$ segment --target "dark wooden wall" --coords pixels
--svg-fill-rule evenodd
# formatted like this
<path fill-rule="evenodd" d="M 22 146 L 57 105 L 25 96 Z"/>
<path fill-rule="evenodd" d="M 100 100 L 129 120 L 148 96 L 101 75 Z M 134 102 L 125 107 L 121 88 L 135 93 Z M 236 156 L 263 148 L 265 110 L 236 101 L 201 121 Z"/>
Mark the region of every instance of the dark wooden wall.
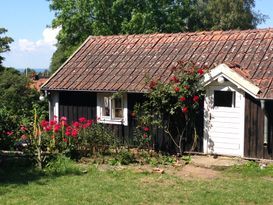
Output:
<path fill-rule="evenodd" d="M 66 92 L 60 92 L 59 95 L 59 115 L 60 117 L 64 116 L 68 118 L 68 122 L 70 122 L 77 121 L 80 117 L 84 117 L 88 119 L 96 119 L 96 93 L 88 92 L 76 92 L 68 91 Z"/>
<path fill-rule="evenodd" d="M 257 100 L 250 96 L 251 95 L 246 94 L 245 103 L 245 128 L 244 151 L 244 157 L 256 158 L 273 159 L 273 151 L 272 153 L 273 145 L 273 101 L 266 101 L 266 110 L 268 114 L 268 118 L 269 122 L 268 125 L 269 127 L 268 144 L 264 146 L 264 112 L 261 108 L 260 100 Z"/>
<path fill-rule="evenodd" d="M 85 117 L 88 119 L 96 119 L 96 108 L 97 98 L 96 93 L 88 92 L 70 92 L 60 92 L 59 97 L 60 100 L 59 105 L 59 116 L 66 116 L 69 122 L 77 121 L 79 117 Z M 121 142 L 127 145 L 136 145 L 134 138 L 136 138 L 138 134 L 137 122 L 135 117 L 131 116 L 134 109 L 135 104 L 144 102 L 145 98 L 143 94 L 128 93 L 127 97 L 128 101 L 128 126 L 107 124 L 105 125 L 117 136 L 118 136 Z M 178 151 L 169 137 L 163 130 L 157 127 L 152 128 L 153 143 L 156 150 L 160 150 L 166 152 L 177 153 Z M 190 137 L 184 141 L 184 150 L 189 151 L 195 151 L 202 152 L 203 148 L 203 106 L 201 106 L 200 111 L 197 117 L 197 133 L 199 137 L 197 143 L 197 145 L 194 150 L 191 150 L 193 141 Z M 172 122 L 174 123 L 184 123 L 178 120 Z M 188 135 L 192 135 L 192 133 L 187 133 Z"/>

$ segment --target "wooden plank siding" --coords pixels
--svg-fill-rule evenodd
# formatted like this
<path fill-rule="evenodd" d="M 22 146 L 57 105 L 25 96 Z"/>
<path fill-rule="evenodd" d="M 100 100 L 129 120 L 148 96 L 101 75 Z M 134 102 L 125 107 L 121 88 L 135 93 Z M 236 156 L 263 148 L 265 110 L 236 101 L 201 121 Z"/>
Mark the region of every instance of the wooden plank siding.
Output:
<path fill-rule="evenodd" d="M 88 119 L 96 119 L 96 109 L 97 97 L 96 93 L 92 92 L 77 92 L 68 91 L 64 92 L 60 92 L 59 95 L 60 102 L 59 103 L 59 116 L 66 116 L 69 122 L 77 121 L 79 117 L 84 117 Z M 143 94 L 128 93 L 127 97 L 128 101 L 128 126 L 121 125 L 105 124 L 120 140 L 123 144 L 133 146 L 135 145 L 134 138 L 137 133 L 137 122 L 136 118 L 131 115 L 134 110 L 135 104 L 144 102 L 145 98 Z M 151 129 L 153 138 L 154 149 L 158 151 L 168 152 L 173 154 L 178 152 L 174 144 L 163 130 L 157 127 L 154 127 Z M 191 150 L 193 141 L 190 139 L 186 139 L 184 142 L 184 150 L 189 151 L 193 151 L 202 152 L 203 148 L 203 105 L 202 105 L 196 121 L 197 123 L 197 133 L 199 137 L 198 139 L 196 148 L 193 150 Z M 174 123 L 184 124 L 181 119 L 177 119 Z M 194 133 L 187 133 L 188 135 L 192 135 Z"/>
<path fill-rule="evenodd" d="M 244 149 L 244 157 L 256 158 L 273 159 L 273 155 L 272 151 L 273 145 L 273 107 L 273 101 L 266 101 L 266 110 L 268 114 L 268 121 L 269 119 L 268 127 L 269 125 L 268 134 L 268 144 L 264 146 L 264 111 L 262 110 L 260 100 L 255 99 L 246 93 L 245 98 L 245 126 Z"/>

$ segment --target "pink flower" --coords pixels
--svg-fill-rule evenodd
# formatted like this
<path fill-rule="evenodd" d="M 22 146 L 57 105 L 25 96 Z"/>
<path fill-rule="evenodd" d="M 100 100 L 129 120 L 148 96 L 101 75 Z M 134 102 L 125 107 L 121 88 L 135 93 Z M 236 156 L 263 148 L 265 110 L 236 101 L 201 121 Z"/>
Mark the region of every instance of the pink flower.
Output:
<path fill-rule="evenodd" d="M 188 108 L 187 107 L 183 107 L 182 110 L 183 113 L 187 113 L 188 112 Z"/>
<path fill-rule="evenodd" d="M 27 136 L 26 135 L 22 135 L 21 138 L 22 140 L 26 140 L 27 138 Z"/>
<path fill-rule="evenodd" d="M 198 69 L 197 72 L 199 75 L 203 75 L 204 73 L 203 69 Z"/>
<path fill-rule="evenodd" d="M 81 123 L 86 122 L 86 118 L 85 117 L 81 117 L 80 119 L 79 117 L 79 122 Z"/>
<path fill-rule="evenodd" d="M 150 131 L 149 130 L 149 127 L 145 127 L 142 129 L 146 132 Z"/>
<path fill-rule="evenodd" d="M 66 136 L 70 136 L 71 134 L 71 132 L 70 131 L 66 131 L 65 134 Z"/>
<path fill-rule="evenodd" d="M 199 96 L 194 96 L 193 99 L 194 102 L 198 102 L 199 100 Z"/>
<path fill-rule="evenodd" d="M 187 99 L 183 96 L 178 99 L 183 102 Z"/>
<path fill-rule="evenodd" d="M 145 134 L 143 134 L 143 138 L 146 139 L 147 137 L 147 135 Z"/>
<path fill-rule="evenodd" d="M 67 144 L 68 140 L 67 138 L 63 138 L 63 142 L 66 142 Z"/>
<path fill-rule="evenodd" d="M 60 121 L 67 121 L 67 118 L 63 116 L 60 118 Z"/>
<path fill-rule="evenodd" d="M 27 128 L 25 126 L 21 126 L 20 129 L 22 131 L 27 131 Z"/>
<path fill-rule="evenodd" d="M 12 131 L 8 131 L 5 133 L 9 136 L 13 135 L 14 132 Z"/>
<path fill-rule="evenodd" d="M 51 131 L 52 127 L 53 126 L 47 126 L 43 128 L 45 129 L 44 130 L 47 132 Z"/>

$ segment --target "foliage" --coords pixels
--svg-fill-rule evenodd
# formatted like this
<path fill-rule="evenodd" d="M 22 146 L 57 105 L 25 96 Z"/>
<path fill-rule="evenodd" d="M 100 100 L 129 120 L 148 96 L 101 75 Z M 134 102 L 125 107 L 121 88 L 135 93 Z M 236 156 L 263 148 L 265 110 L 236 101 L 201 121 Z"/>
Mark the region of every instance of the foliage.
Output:
<path fill-rule="evenodd" d="M 58 36 L 58 40 L 57 49 L 52 58 L 51 67 L 52 72 L 56 70 L 89 35 L 110 35 L 121 34 L 160 33 L 170 33 L 190 31 L 224 29 L 222 30 L 237 29 L 246 29 L 255 28 L 257 24 L 264 20 L 264 16 L 253 11 L 255 5 L 253 0 L 216 0 L 212 1 L 202 0 L 167 0 L 163 1 L 145 0 L 57 0 L 48 0 L 50 3 L 50 9 L 55 13 L 55 17 L 52 23 L 52 28 L 60 27 L 62 28 Z"/>
<path fill-rule="evenodd" d="M 79 168 L 74 161 L 69 158 L 68 158 L 65 156 L 60 154 L 58 155 L 46 165 L 45 169 L 45 173 L 51 175 L 55 176 L 71 174 L 81 174 L 81 172 Z"/>
<path fill-rule="evenodd" d="M 137 162 L 136 161 L 136 159 L 133 153 L 129 151 L 125 150 L 122 150 L 116 154 L 113 159 L 110 159 L 109 162 L 111 165 L 127 165 L 133 163 Z"/>
<path fill-rule="evenodd" d="M 8 31 L 4 28 L 0 28 L 0 54 L 6 52 L 10 50 L 10 48 L 9 44 L 13 42 L 13 39 L 9 37 L 5 36 L 1 37 L 1 35 L 3 35 Z M 4 57 L 2 56 L 0 56 L 0 72 L 3 68 L 2 63 L 4 59 Z"/>
<path fill-rule="evenodd" d="M 188 133 L 192 133 L 195 142 L 196 140 L 196 133 L 195 124 L 196 116 L 200 108 L 200 102 L 202 102 L 202 98 L 204 93 L 204 89 L 201 83 L 201 79 L 203 75 L 204 70 L 195 66 L 192 62 L 184 62 L 180 61 L 172 69 L 173 73 L 168 82 L 162 82 L 159 80 L 151 80 L 149 86 L 150 90 L 146 95 L 147 100 L 142 105 L 138 104 L 135 109 L 138 116 L 139 127 L 143 127 L 143 131 L 149 131 L 149 126 L 157 126 L 163 129 L 168 135 L 179 150 L 181 155 L 183 152 L 183 140 L 188 136 L 185 136 L 185 130 Z M 143 138 L 147 137 L 147 133 L 143 133 Z"/>

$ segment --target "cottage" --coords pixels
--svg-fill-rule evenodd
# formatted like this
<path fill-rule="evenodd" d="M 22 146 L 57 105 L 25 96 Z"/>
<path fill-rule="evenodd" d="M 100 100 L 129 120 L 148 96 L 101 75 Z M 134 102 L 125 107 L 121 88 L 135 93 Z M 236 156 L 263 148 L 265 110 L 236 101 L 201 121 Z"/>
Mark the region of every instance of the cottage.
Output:
<path fill-rule="evenodd" d="M 127 35 L 111 36 L 90 36 L 80 47 L 51 77 L 43 86 L 42 90 L 50 97 L 50 116 L 67 116 L 71 122 L 81 116 L 89 118 L 99 118 L 99 122 L 110 124 L 119 135 L 123 136 L 124 140 L 130 141 L 135 122 L 131 114 L 134 104 L 142 100 L 143 93 L 147 91 L 146 79 L 147 75 L 164 81 L 168 80 L 172 72 L 170 68 L 179 60 L 196 62 L 198 66 L 210 68 L 203 78 L 206 91 L 204 103 L 204 112 L 202 119 L 199 146 L 197 151 L 207 153 L 254 158 L 273 158 L 273 33 L 273 29 L 261 29 L 261 30 L 197 32 L 193 33 L 159 34 Z M 122 98 L 111 99 L 111 94 L 118 91 L 123 91 Z M 163 139 L 160 144 L 166 143 Z"/>

